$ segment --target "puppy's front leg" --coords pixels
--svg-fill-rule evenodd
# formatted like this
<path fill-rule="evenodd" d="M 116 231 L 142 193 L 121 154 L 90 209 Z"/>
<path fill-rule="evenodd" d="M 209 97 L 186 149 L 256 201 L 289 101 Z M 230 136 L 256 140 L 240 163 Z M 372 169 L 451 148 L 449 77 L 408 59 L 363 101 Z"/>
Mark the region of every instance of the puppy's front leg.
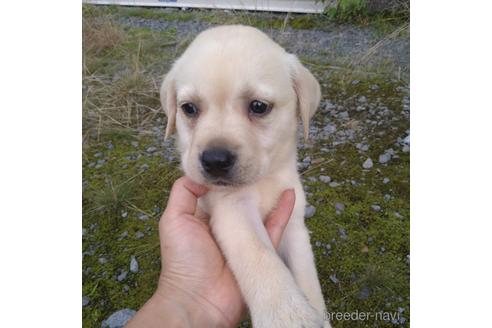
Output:
<path fill-rule="evenodd" d="M 240 195 L 236 194 L 223 196 L 210 203 L 214 204 L 211 210 L 211 224 L 212 230 L 227 261 L 229 266 L 233 272 L 250 311 L 254 328 L 301 328 L 322 327 L 322 317 L 309 303 L 298 287 L 289 271 L 277 254 L 269 238 L 255 204 L 258 204 L 253 193 Z"/>

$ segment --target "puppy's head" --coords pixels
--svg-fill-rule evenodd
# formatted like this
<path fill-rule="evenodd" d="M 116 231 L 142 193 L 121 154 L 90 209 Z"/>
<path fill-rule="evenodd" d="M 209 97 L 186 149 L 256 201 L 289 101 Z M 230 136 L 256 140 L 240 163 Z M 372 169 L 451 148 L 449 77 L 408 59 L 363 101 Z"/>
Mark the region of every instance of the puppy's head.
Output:
<path fill-rule="evenodd" d="M 177 130 L 183 169 L 187 175 L 198 182 L 211 185 L 235 186 L 254 182 L 283 165 L 294 161 L 297 121 L 299 115 L 303 122 L 304 133 L 307 138 L 309 120 L 317 108 L 320 98 L 320 88 L 318 82 L 294 55 L 289 54 L 264 34 L 255 28 L 243 26 L 222 26 L 202 32 L 175 63 L 163 82 L 161 89 L 161 101 L 168 117 L 166 137 Z"/>

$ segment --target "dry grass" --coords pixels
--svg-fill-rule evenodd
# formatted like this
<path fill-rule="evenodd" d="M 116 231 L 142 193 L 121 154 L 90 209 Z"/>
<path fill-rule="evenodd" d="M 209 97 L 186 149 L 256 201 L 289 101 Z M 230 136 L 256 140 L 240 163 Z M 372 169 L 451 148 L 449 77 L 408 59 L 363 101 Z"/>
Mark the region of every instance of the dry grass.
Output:
<path fill-rule="evenodd" d="M 83 122 L 84 146 L 92 140 L 99 141 L 101 134 L 109 130 L 119 130 L 123 133 L 135 134 L 137 130 L 144 131 L 147 123 L 152 121 L 159 115 L 163 115 L 160 105 L 158 93 L 162 70 L 153 71 L 143 62 L 145 55 L 148 63 L 161 56 L 163 46 L 174 45 L 174 42 L 163 42 L 163 35 L 152 35 L 128 34 L 118 25 L 113 22 L 110 16 L 89 16 L 84 18 L 83 40 L 84 44 L 83 81 Z"/>

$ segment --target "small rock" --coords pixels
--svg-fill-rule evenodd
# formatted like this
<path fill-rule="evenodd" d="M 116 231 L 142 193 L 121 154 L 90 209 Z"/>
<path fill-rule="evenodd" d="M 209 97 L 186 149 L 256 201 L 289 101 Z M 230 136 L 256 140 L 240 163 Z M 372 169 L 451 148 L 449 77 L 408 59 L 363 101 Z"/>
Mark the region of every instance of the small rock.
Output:
<path fill-rule="evenodd" d="M 101 152 L 96 152 L 98 153 L 94 154 L 94 157 L 98 158 L 103 156 L 103 153 Z"/>
<path fill-rule="evenodd" d="M 128 231 L 124 231 L 119 237 L 118 240 L 122 240 L 124 238 L 128 236 Z"/>
<path fill-rule="evenodd" d="M 315 212 L 316 212 L 316 208 L 315 207 L 311 205 L 307 205 L 305 209 L 305 215 L 304 215 L 306 219 L 308 219 L 314 216 Z"/>
<path fill-rule="evenodd" d="M 98 261 L 100 264 L 104 264 L 107 263 L 107 259 L 103 257 L 100 257 L 98 260 Z"/>
<path fill-rule="evenodd" d="M 344 119 L 348 119 L 349 117 L 349 115 L 347 111 L 346 111 L 339 113 L 339 118 Z"/>
<path fill-rule="evenodd" d="M 330 244 L 326 244 L 325 247 L 327 250 L 331 250 L 331 245 Z"/>
<path fill-rule="evenodd" d="M 116 312 L 110 315 L 107 319 L 102 322 L 101 327 L 102 328 L 123 328 L 127 323 L 136 313 L 136 311 L 129 309 L 124 309 Z"/>
<path fill-rule="evenodd" d="M 302 162 L 305 163 L 311 163 L 311 157 L 310 156 L 306 156 L 303 160 Z"/>
<path fill-rule="evenodd" d="M 97 165 L 96 164 L 95 162 L 91 162 L 88 164 L 88 168 L 93 168 Z"/>
<path fill-rule="evenodd" d="M 340 212 L 343 212 L 345 208 L 345 205 L 342 203 L 337 202 L 336 204 L 335 202 L 335 209 Z"/>
<path fill-rule="evenodd" d="M 383 164 L 388 162 L 391 158 L 391 155 L 387 153 L 385 153 L 379 156 L 379 163 Z"/>
<path fill-rule="evenodd" d="M 408 145 L 404 145 L 402 148 L 402 152 L 407 153 L 410 151 L 410 147 Z"/>
<path fill-rule="evenodd" d="M 371 158 L 368 158 L 362 165 L 363 168 L 365 169 L 369 169 L 373 167 L 373 162 Z"/>
<path fill-rule="evenodd" d="M 374 205 L 371 205 L 371 207 L 374 211 L 378 212 L 382 209 L 381 208 L 379 205 L 375 204 L 372 204 Z"/>
<path fill-rule="evenodd" d="M 367 98 L 365 96 L 361 96 L 358 98 L 358 102 L 362 103 L 366 103 L 367 102 Z"/>
<path fill-rule="evenodd" d="M 384 178 L 383 180 L 383 184 L 386 184 L 390 182 L 390 179 L 388 178 Z"/>
<path fill-rule="evenodd" d="M 321 182 L 328 183 L 331 181 L 331 177 L 323 175 L 319 176 L 319 179 Z"/>
<path fill-rule="evenodd" d="M 391 200 L 392 198 L 392 196 L 388 194 L 385 194 L 383 197 L 384 200 L 387 201 Z"/>
<path fill-rule="evenodd" d="M 122 212 L 121 216 L 122 218 L 126 218 L 128 216 L 128 212 L 127 211 L 123 211 L 125 212 Z"/>
<path fill-rule="evenodd" d="M 109 150 L 113 150 L 114 148 L 114 144 L 113 146 L 112 142 L 109 142 L 107 145 L 107 149 Z"/>
<path fill-rule="evenodd" d="M 335 133 L 337 129 L 335 125 L 329 124 L 327 124 L 323 129 L 324 132 L 328 134 L 330 134 Z"/>
<path fill-rule="evenodd" d="M 117 280 L 120 282 L 126 279 L 128 274 L 128 271 L 124 271 L 119 275 L 117 276 Z"/>
<path fill-rule="evenodd" d="M 334 188 L 339 186 L 340 184 L 340 183 L 333 181 L 334 182 L 330 182 L 329 185 L 330 187 Z"/>
<path fill-rule="evenodd" d="M 358 295 L 358 299 L 360 300 L 364 300 L 368 298 L 370 295 L 370 291 L 368 287 L 363 287 L 360 291 Z"/>
<path fill-rule="evenodd" d="M 139 269 L 139 265 L 135 257 L 136 256 L 131 256 L 130 267 L 130 271 L 134 273 L 137 273 Z"/>
<path fill-rule="evenodd" d="M 320 247 L 321 246 L 321 242 L 320 241 L 316 241 L 315 244 L 316 247 Z"/>
<path fill-rule="evenodd" d="M 139 212 L 137 215 L 140 220 L 144 221 L 148 220 L 149 217 L 146 214 Z"/>
<path fill-rule="evenodd" d="M 399 219 L 403 219 L 403 216 L 398 212 L 394 212 L 395 217 L 397 217 Z"/>
<path fill-rule="evenodd" d="M 140 239 L 144 237 L 144 233 L 140 231 L 137 231 L 135 234 L 135 238 L 138 239 Z"/>
<path fill-rule="evenodd" d="M 333 274 L 329 276 L 329 278 L 334 284 L 335 282 L 335 284 L 339 282 L 339 281 L 336 276 L 337 275 Z"/>
<path fill-rule="evenodd" d="M 132 141 L 131 144 L 133 147 L 138 148 L 139 144 L 140 143 L 136 141 Z"/>
<path fill-rule="evenodd" d="M 343 228 L 339 228 L 339 232 L 340 236 L 341 239 L 346 240 L 347 238 L 347 234 L 345 229 Z"/>
<path fill-rule="evenodd" d="M 82 236 L 85 236 L 87 232 L 87 229 L 83 228 L 82 231 Z"/>
<path fill-rule="evenodd" d="M 83 296 L 82 299 L 82 307 L 84 307 L 88 305 L 90 301 L 90 300 L 87 296 Z"/>
<path fill-rule="evenodd" d="M 147 170 L 149 167 L 149 165 L 145 163 L 141 165 L 140 169 L 143 170 Z"/>
<path fill-rule="evenodd" d="M 149 153 L 154 153 L 157 149 L 157 147 L 151 146 L 152 147 L 149 147 L 145 150 Z"/>
<path fill-rule="evenodd" d="M 406 145 L 410 145 L 410 135 L 406 136 L 403 140 L 403 141 Z"/>

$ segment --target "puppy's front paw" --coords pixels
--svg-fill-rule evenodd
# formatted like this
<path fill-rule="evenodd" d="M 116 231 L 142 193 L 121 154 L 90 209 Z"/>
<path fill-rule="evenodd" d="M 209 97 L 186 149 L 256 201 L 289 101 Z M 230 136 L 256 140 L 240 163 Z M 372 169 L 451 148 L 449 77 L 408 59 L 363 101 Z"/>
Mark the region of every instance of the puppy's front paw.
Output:
<path fill-rule="evenodd" d="M 314 309 L 302 295 L 288 295 L 290 296 L 280 298 L 268 309 L 264 309 L 255 315 L 252 312 L 253 326 L 257 328 L 323 328 L 323 319 L 319 313 Z"/>

